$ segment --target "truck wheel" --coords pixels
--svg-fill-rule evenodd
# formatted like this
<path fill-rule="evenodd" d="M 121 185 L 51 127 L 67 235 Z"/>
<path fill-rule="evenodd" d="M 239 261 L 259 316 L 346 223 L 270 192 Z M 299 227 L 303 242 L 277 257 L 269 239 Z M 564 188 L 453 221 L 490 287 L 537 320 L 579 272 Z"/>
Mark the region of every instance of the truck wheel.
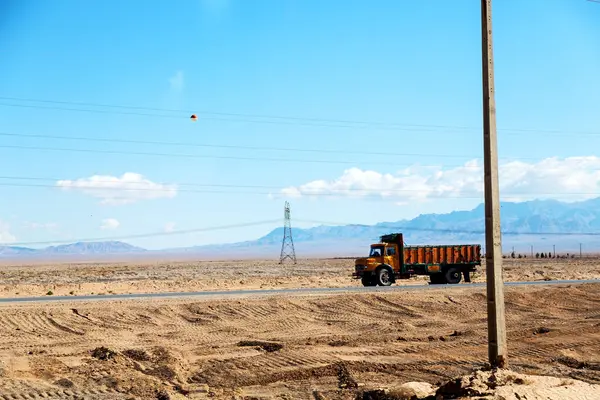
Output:
<path fill-rule="evenodd" d="M 456 284 L 460 283 L 461 279 L 461 271 L 457 268 L 450 268 L 446 271 L 445 275 L 445 279 L 447 283 L 452 284 Z"/>
<path fill-rule="evenodd" d="M 370 276 L 364 276 L 361 278 L 361 282 L 363 286 L 368 287 L 376 286 L 376 283 L 374 277 Z"/>
<path fill-rule="evenodd" d="M 379 286 L 390 286 L 392 283 L 392 279 L 391 272 L 386 268 L 382 268 L 377 271 L 377 282 Z"/>

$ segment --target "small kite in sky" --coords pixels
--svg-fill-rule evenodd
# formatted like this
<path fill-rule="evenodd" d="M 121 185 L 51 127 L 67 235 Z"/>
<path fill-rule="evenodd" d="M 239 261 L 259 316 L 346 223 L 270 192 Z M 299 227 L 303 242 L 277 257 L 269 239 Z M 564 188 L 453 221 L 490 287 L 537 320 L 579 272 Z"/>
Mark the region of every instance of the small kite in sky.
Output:
<path fill-rule="evenodd" d="M 197 116 L 194 114 L 192 114 L 190 118 L 192 121 L 197 121 Z"/>

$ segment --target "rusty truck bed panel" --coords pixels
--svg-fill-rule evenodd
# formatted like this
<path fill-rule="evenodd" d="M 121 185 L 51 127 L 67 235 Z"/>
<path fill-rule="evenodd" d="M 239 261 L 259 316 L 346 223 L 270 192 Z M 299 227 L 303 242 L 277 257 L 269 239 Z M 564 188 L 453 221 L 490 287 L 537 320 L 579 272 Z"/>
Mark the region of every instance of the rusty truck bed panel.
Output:
<path fill-rule="evenodd" d="M 405 265 L 410 265 L 423 264 L 427 265 L 436 264 L 469 264 L 480 263 L 480 257 L 481 245 L 477 244 L 469 245 L 442 245 L 420 246 L 408 246 L 404 247 L 404 261 Z"/>

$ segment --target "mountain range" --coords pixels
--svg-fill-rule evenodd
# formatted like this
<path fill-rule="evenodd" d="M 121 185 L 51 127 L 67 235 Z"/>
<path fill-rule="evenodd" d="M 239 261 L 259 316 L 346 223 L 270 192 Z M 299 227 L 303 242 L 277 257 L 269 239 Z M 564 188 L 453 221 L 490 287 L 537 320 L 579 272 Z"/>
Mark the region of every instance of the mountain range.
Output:
<path fill-rule="evenodd" d="M 352 256 L 366 254 L 370 243 L 376 242 L 380 235 L 392 232 L 404 232 L 406 244 L 425 244 L 484 243 L 485 220 L 483 203 L 470 211 L 456 211 L 444 214 L 423 214 L 411 219 L 367 225 L 320 226 L 306 229 L 293 228 L 293 237 L 297 257 L 336 256 Z M 508 252 L 514 247 L 516 252 L 529 254 L 532 246 L 539 251 L 551 251 L 555 245 L 557 252 L 578 252 L 581 244 L 586 252 L 600 251 L 600 197 L 590 200 L 568 203 L 555 200 L 537 200 L 516 203 L 508 202 L 501 203 L 501 218 L 503 249 Z M 72 255 L 85 256 L 99 255 L 156 257 L 160 255 L 172 257 L 180 256 L 203 258 L 275 258 L 279 256 L 283 231 L 283 227 L 274 229 L 259 239 L 236 243 L 153 250 L 148 250 L 118 241 L 98 242 L 81 242 L 39 249 L 11 246 L 0 247 L 0 258 L 56 257 Z"/>
<path fill-rule="evenodd" d="M 111 254 L 144 253 L 148 250 L 118 241 L 105 241 L 103 242 L 79 242 L 68 244 L 48 247 L 40 249 L 36 249 L 24 247 L 12 246 L 0 246 L 0 256 L 6 257 L 9 256 L 42 256 L 65 255 L 71 255 L 73 254 L 82 255 Z"/>

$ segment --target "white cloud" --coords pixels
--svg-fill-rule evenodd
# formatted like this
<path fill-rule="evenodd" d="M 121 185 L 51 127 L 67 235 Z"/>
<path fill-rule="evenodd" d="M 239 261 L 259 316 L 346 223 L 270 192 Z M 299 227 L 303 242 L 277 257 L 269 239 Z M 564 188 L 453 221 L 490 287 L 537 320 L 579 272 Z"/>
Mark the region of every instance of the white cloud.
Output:
<path fill-rule="evenodd" d="M 2 221 L 0 221 L 0 245 L 8 243 L 11 243 L 16 241 L 16 237 L 12 234 L 10 232 L 10 226 L 9 224 Z"/>
<path fill-rule="evenodd" d="M 483 166 L 481 161 L 472 160 L 459 167 L 448 169 L 440 167 L 424 167 L 414 166 L 400 171 L 394 174 L 352 168 L 345 170 L 339 178 L 332 180 L 315 180 L 296 187 L 289 187 L 282 190 L 282 195 L 291 197 L 332 195 L 350 197 L 377 197 L 393 199 L 396 204 L 407 204 L 407 202 L 420 202 L 432 199 L 470 197 L 483 198 Z M 561 159 L 554 157 L 531 163 L 520 161 L 513 161 L 500 164 L 499 169 L 501 197 L 513 201 L 522 201 L 534 199 L 554 198 L 566 201 L 576 201 L 600 196 L 600 157 L 586 156 Z"/>
<path fill-rule="evenodd" d="M 100 229 L 105 230 L 112 230 L 116 229 L 120 226 L 120 222 L 117 220 L 113 218 L 109 218 L 107 219 L 103 219 L 101 224 Z"/>
<path fill-rule="evenodd" d="M 184 86 L 184 76 L 183 71 L 177 71 L 173 76 L 169 78 L 170 87 L 172 91 L 176 92 L 180 92 L 183 90 Z"/>
<path fill-rule="evenodd" d="M 167 185 L 153 182 L 145 178 L 141 174 L 129 172 L 119 177 L 104 175 L 95 175 L 87 178 L 83 178 L 75 180 L 59 180 L 56 185 L 64 190 L 74 190 L 79 191 L 87 195 L 100 199 L 102 204 L 110 205 L 129 204 L 142 200 L 156 199 L 161 198 L 171 198 L 175 197 L 177 193 L 177 189 L 176 185 Z"/>
<path fill-rule="evenodd" d="M 58 224 L 53 222 L 45 223 L 41 223 L 25 221 L 22 226 L 27 229 L 34 230 L 45 230 L 52 231 L 56 230 L 59 226 Z"/>
<path fill-rule="evenodd" d="M 175 227 L 176 224 L 173 222 L 167 222 L 164 227 L 164 231 L 168 233 L 174 231 Z"/>

